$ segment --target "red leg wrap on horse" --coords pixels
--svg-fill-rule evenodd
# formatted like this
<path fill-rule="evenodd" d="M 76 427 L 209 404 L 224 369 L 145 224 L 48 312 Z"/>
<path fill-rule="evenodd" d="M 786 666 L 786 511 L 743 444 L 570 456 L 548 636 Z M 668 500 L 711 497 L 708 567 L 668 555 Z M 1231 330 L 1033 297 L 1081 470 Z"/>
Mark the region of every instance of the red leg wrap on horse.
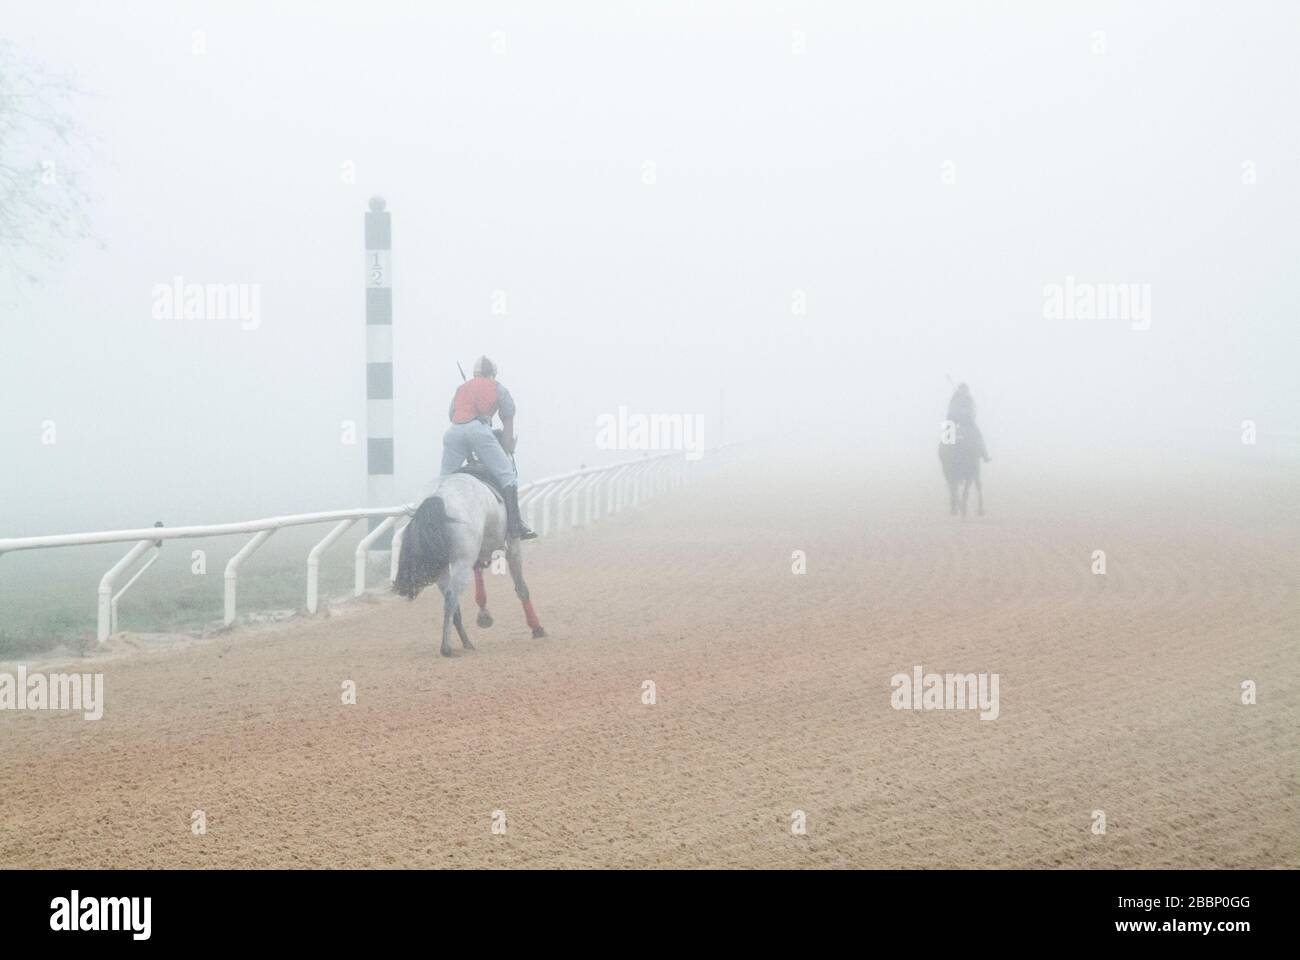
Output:
<path fill-rule="evenodd" d="M 539 627 L 540 623 L 534 610 L 531 600 L 524 600 L 522 604 L 525 614 L 527 623 L 530 628 L 535 629 Z"/>

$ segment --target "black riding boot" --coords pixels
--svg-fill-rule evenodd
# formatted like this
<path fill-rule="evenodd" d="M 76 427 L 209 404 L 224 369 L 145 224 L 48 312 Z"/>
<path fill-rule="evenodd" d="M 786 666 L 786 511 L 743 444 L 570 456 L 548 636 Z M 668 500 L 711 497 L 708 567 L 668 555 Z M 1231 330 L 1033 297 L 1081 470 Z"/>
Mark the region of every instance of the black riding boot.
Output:
<path fill-rule="evenodd" d="M 508 539 L 527 540 L 536 538 L 537 534 L 523 524 L 519 507 L 517 486 L 511 485 L 502 489 L 504 497 L 507 515 Z"/>

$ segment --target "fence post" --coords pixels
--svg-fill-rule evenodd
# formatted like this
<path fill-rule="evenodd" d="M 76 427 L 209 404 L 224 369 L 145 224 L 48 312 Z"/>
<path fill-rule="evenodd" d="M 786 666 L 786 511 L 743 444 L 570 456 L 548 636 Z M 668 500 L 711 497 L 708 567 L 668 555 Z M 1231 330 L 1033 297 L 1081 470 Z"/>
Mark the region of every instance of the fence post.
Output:
<path fill-rule="evenodd" d="M 239 568 L 248 557 L 254 552 L 274 533 L 274 528 L 257 532 L 228 562 L 224 574 L 224 609 L 223 624 L 228 627 L 233 624 L 237 615 L 237 581 Z"/>
<path fill-rule="evenodd" d="M 381 523 L 370 531 L 359 543 L 354 554 L 354 597 L 361 597 L 365 592 L 367 559 L 371 544 L 381 537 L 385 536 L 396 523 L 397 517 L 392 516 L 382 519 Z"/>
<path fill-rule="evenodd" d="M 320 557 L 327 548 L 331 545 L 350 527 L 355 523 L 357 518 L 341 520 L 324 539 L 316 544 L 310 552 L 307 563 L 308 570 L 307 587 L 307 608 L 309 613 L 316 614 L 318 605 L 318 578 Z"/>
<path fill-rule="evenodd" d="M 107 641 L 112 631 L 113 586 L 117 577 L 134 563 L 154 542 L 150 540 L 141 540 L 136 543 L 120 560 L 103 575 L 98 588 L 98 606 L 97 641 L 101 644 Z"/>

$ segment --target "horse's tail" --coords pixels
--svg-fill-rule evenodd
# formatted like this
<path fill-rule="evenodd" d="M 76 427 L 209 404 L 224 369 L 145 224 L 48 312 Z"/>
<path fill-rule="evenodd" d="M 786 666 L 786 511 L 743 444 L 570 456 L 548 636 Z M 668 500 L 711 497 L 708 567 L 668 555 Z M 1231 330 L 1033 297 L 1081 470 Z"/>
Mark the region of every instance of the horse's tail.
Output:
<path fill-rule="evenodd" d="M 448 524 L 452 522 L 445 512 L 445 506 L 441 497 L 432 496 L 422 502 L 411 520 L 403 537 L 394 589 L 399 594 L 412 600 L 426 587 L 436 581 L 449 565 L 451 552 Z"/>

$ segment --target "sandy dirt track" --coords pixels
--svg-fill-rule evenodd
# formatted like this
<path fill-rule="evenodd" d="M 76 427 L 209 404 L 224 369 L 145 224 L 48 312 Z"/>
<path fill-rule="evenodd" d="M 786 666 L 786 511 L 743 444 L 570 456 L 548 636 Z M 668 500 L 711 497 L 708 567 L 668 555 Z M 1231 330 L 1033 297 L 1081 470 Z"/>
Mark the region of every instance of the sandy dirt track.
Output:
<path fill-rule="evenodd" d="M 342 616 L 229 635 L 188 649 L 105 660 L 107 709 L 100 723 L 51 713 L 0 713 L 0 867 L 467 866 L 1300 867 L 1300 616 L 1295 489 L 1278 470 L 1223 468 L 1223 476 L 1060 488 L 1052 477 L 1024 477 L 1016 493 L 990 467 L 989 516 L 963 523 L 947 517 L 936 464 L 908 482 L 869 464 L 815 480 L 812 497 L 798 493 L 805 476 L 751 462 L 637 510 L 527 547 L 528 577 L 549 639 L 531 640 L 506 577 L 488 577 L 493 629 L 471 629 L 479 650 L 443 660 L 433 633 L 441 598 L 361 604 Z M 970 712 L 892 710 L 890 677 L 920 664 L 930 671 L 999 673 L 1001 717 L 989 722 Z M 1107 576 L 1091 575 L 1091 550 L 1107 549 Z M 1259 684 L 1258 705 L 1239 703 L 1241 680 Z M 791 575 L 791 551 L 807 552 L 807 575 Z M 806 811 L 807 835 L 791 835 L 791 811 Z M 193 810 L 206 811 L 208 835 L 190 833 Z M 358 704 L 340 703 L 342 681 L 356 681 Z M 656 682 L 658 704 L 641 703 L 643 680 Z M 491 834 L 492 811 L 505 811 L 507 834 Z M 1095 809 L 1105 810 L 1107 834 L 1090 834 Z"/>

